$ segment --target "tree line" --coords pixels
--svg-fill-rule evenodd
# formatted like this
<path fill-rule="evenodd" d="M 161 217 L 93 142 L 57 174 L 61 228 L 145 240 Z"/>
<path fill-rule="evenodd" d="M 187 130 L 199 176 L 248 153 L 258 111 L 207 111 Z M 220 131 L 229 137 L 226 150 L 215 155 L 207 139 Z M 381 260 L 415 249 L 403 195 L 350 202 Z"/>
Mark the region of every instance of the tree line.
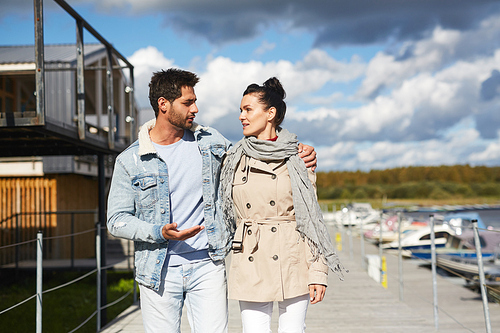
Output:
<path fill-rule="evenodd" d="M 404 167 L 382 170 L 372 170 L 367 172 L 359 171 L 334 171 L 317 173 L 318 199 L 362 199 L 369 198 L 376 199 L 384 197 L 391 198 L 420 198 L 443 199 L 455 197 L 500 196 L 500 167 L 494 167 L 462 165 L 452 166 L 416 166 Z"/>

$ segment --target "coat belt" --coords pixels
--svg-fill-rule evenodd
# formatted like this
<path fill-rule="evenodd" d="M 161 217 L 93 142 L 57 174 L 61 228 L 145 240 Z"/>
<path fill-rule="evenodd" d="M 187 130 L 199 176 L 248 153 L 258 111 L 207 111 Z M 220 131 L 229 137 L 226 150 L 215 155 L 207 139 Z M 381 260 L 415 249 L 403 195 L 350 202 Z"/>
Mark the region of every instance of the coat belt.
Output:
<path fill-rule="evenodd" d="M 283 216 L 279 216 L 277 217 L 268 218 L 262 219 L 240 219 L 237 229 L 236 229 L 233 241 L 232 246 L 233 251 L 238 252 L 243 252 L 243 242 L 247 237 L 247 246 L 251 249 L 250 253 L 254 253 L 258 248 L 258 244 L 260 240 L 260 225 L 277 225 L 296 221 L 294 216 L 287 217 Z M 252 230 L 251 234 L 247 233 L 249 229 Z"/>

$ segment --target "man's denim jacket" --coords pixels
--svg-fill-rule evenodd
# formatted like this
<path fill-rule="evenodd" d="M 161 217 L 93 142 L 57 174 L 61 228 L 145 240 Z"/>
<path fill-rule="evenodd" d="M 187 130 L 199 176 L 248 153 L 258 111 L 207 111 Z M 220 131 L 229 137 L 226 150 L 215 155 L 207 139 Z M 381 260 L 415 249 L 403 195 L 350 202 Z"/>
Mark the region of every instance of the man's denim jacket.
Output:
<path fill-rule="evenodd" d="M 138 140 L 131 145 L 117 157 L 115 164 L 108 201 L 107 222 L 108 229 L 112 236 L 133 240 L 135 244 L 135 259 L 136 281 L 155 290 L 159 289 L 161 277 L 161 273 L 166 257 L 168 242 L 162 235 L 162 226 L 172 222 L 170 218 L 169 181 L 167 165 L 157 154 L 149 136 L 149 131 L 155 124 L 155 118 L 142 126 Z M 224 259 L 230 248 L 232 234 L 224 225 L 222 217 L 222 205 L 219 184 L 221 164 L 223 157 L 232 144 L 217 131 L 208 127 L 204 127 L 194 123 L 192 129 L 202 155 L 202 167 L 204 214 L 204 223 L 208 237 L 209 255 L 215 261 Z"/>

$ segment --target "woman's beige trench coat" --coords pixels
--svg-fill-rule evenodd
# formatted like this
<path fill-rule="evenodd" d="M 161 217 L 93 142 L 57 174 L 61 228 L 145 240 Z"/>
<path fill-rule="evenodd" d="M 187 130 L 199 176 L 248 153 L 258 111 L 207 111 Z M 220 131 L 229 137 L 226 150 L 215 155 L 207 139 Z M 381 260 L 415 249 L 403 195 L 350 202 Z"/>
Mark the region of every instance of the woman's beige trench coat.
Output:
<path fill-rule="evenodd" d="M 290 180 L 285 161 L 265 162 L 243 156 L 236 169 L 233 184 L 233 198 L 238 219 L 230 265 L 228 282 L 230 299 L 259 302 L 280 301 L 309 293 L 309 284 L 318 284 L 327 285 L 328 268 L 320 257 L 315 263 L 308 245 L 295 229 L 296 225 Z M 315 174 L 309 170 L 310 179 L 315 184 Z"/>

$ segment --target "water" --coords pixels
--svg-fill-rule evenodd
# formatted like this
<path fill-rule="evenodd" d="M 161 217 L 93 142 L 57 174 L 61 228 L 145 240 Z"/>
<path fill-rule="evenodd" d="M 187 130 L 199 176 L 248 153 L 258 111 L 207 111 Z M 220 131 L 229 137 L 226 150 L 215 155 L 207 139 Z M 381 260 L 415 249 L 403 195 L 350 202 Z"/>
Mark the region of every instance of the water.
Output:
<path fill-rule="evenodd" d="M 478 213 L 485 224 L 487 226 L 491 227 L 495 229 L 500 229 L 500 209 L 486 209 L 482 210 L 477 210 L 476 212 Z"/>
<path fill-rule="evenodd" d="M 487 227 L 489 227 L 500 230 L 500 208 L 488 208 L 486 209 L 472 209 L 452 211 L 447 212 L 443 211 L 419 211 L 405 212 L 404 214 L 405 216 L 413 218 L 414 221 L 428 221 L 430 215 L 436 216 L 440 215 L 444 216 L 448 213 L 461 212 L 459 211 L 468 212 L 475 212 L 479 214 L 482 220 Z"/>

